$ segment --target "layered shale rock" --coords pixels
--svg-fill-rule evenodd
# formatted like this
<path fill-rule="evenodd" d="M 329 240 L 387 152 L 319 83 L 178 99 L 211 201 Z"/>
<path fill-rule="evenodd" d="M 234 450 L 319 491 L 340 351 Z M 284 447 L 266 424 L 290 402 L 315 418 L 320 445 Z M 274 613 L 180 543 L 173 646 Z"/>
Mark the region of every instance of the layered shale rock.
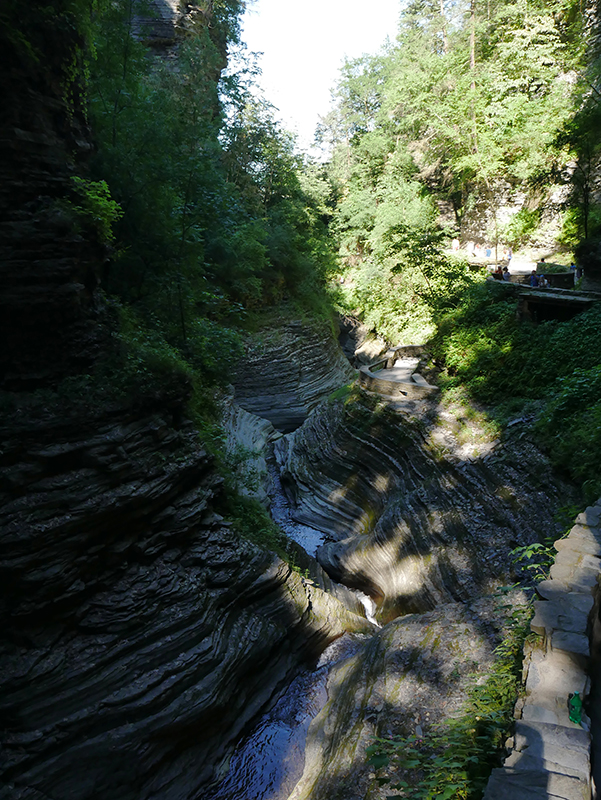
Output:
<path fill-rule="evenodd" d="M 364 394 L 354 401 L 328 404 L 314 413 L 302 428 L 275 443 L 283 483 L 296 507 L 295 518 L 324 532 L 333 540 L 318 549 L 317 558 L 333 579 L 369 593 L 380 602 L 379 618 L 384 621 L 401 613 L 420 611 L 452 599 L 470 599 L 491 579 L 507 574 L 511 548 L 537 540 L 558 529 L 553 517 L 556 508 L 566 502 L 565 488 L 558 486 L 544 457 L 522 437 L 526 431 L 516 427 L 506 441 L 484 444 L 482 456 L 463 458 L 461 448 L 452 449 L 453 430 L 443 427 L 448 422 L 422 407 L 422 417 L 413 418 Z M 450 448 L 443 449 L 440 441 L 446 441 Z"/>
<path fill-rule="evenodd" d="M 268 420 L 280 431 L 287 432 L 299 427 L 318 403 L 342 385 L 354 379 L 356 374 L 342 354 L 328 326 L 309 325 L 298 321 L 290 321 L 281 325 L 278 329 L 265 331 L 246 346 L 246 352 L 234 380 L 236 402 L 244 409 Z"/>
<path fill-rule="evenodd" d="M 273 441 L 281 437 L 270 422 L 243 409 L 233 401 L 233 398 L 227 398 L 223 404 L 222 424 L 226 434 L 226 448 L 230 465 L 236 479 L 238 490 L 243 494 L 254 497 L 267 506 L 269 502 L 270 483 L 267 459 Z"/>
<path fill-rule="evenodd" d="M 522 593 L 516 592 L 513 597 L 485 598 L 469 603 L 448 603 L 429 613 L 410 615 L 393 621 L 375 635 L 358 653 L 336 665 L 328 677 L 328 701 L 312 722 L 308 733 L 303 774 L 290 795 L 289 800 L 382 800 L 392 795 L 390 786 L 377 786 L 376 777 L 395 783 L 404 780 L 414 783 L 416 770 L 405 772 L 393 758 L 388 766 L 374 771 L 367 748 L 373 745 L 377 738 L 394 739 L 415 736 L 418 741 L 429 734 L 434 726 L 454 716 L 464 705 L 468 689 L 484 681 L 494 659 L 493 652 L 508 622 L 500 606 L 517 610 L 526 601 Z M 404 754 L 401 748 L 399 755 L 402 763 Z"/>
<path fill-rule="evenodd" d="M 24 425 L 5 437 L 1 466 L 2 504 L 0 554 L 1 595 L 0 710 L 3 757 L 0 772 L 0 797 L 4 799 L 117 797 L 124 800 L 154 797 L 190 798 L 211 779 L 231 742 L 295 671 L 346 628 L 367 629 L 369 624 L 305 581 L 271 553 L 239 539 L 213 510 L 222 485 L 192 429 L 175 430 L 169 417 L 157 412 L 142 419 L 109 417 L 66 425 L 52 422 Z"/>
<path fill-rule="evenodd" d="M 27 5 L 10 8 L 0 30 L 0 82 L 3 100 L 0 130 L 0 306 L 0 388 L 15 389 L 40 387 L 89 366 L 97 356 L 101 334 L 102 309 L 97 296 L 97 275 L 106 255 L 106 247 L 88 231 L 84 234 L 67 201 L 74 200 L 72 179 L 92 149 L 90 133 L 86 125 L 79 83 L 72 77 L 83 48 L 72 17 L 36 0 Z M 17 14 L 12 26 L 10 14 Z"/>

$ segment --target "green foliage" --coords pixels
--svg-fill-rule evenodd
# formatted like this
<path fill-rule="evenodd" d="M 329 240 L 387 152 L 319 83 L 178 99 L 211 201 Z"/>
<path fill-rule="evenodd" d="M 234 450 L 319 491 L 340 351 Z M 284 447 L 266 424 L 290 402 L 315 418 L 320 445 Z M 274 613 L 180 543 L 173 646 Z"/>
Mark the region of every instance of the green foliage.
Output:
<path fill-rule="evenodd" d="M 95 231 L 98 238 L 101 242 L 110 243 L 115 239 L 112 229 L 113 224 L 121 217 L 123 212 L 118 203 L 111 199 L 109 189 L 105 181 L 90 181 L 75 176 L 71 179 L 79 200 L 78 204 L 72 204 L 72 208 L 83 221 L 85 226 Z"/>
<path fill-rule="evenodd" d="M 526 242 L 529 236 L 534 233 L 540 223 L 541 215 L 540 211 L 537 209 L 530 210 L 525 207 L 516 212 L 507 225 L 502 228 L 500 232 L 501 238 L 513 247 L 516 247 Z"/>
<path fill-rule="evenodd" d="M 241 536 L 259 546 L 275 552 L 284 560 L 288 560 L 287 546 L 288 542 L 287 538 L 278 526 L 274 523 L 266 509 L 256 499 L 240 496 L 230 488 L 226 493 L 222 511 L 231 522 L 234 530 Z"/>
<path fill-rule="evenodd" d="M 462 386 L 477 400 L 499 406 L 508 402 L 538 401 L 540 418 L 535 429 L 555 462 L 583 487 L 590 500 L 601 492 L 601 468 L 598 457 L 601 425 L 601 306 L 597 305 L 566 322 L 550 321 L 536 325 L 518 322 L 515 317 L 515 298 L 507 295 L 504 287 L 488 282 L 473 287 L 466 293 L 459 307 L 442 318 L 431 344 L 436 359 L 446 367 L 440 381 L 445 387 Z"/>
<path fill-rule="evenodd" d="M 552 548 L 552 543 L 542 543 L 538 542 L 532 544 L 519 547 L 512 550 L 511 552 L 513 563 L 519 565 L 521 569 L 530 574 L 535 581 L 541 581 L 548 578 L 550 568 L 554 562 L 555 554 Z"/>
<path fill-rule="evenodd" d="M 403 777 L 399 780 L 380 777 L 379 783 L 403 791 L 402 796 L 414 800 L 475 800 L 480 797 L 492 768 L 499 763 L 503 746 L 513 720 L 513 710 L 520 685 L 522 649 L 530 615 L 529 609 L 519 608 L 512 612 L 511 624 L 503 641 L 495 650 L 496 659 L 485 682 L 472 686 L 468 693 L 468 698 L 461 711 L 451 719 L 435 726 L 425 739 L 419 739 L 414 735 L 394 740 L 379 739 L 368 750 L 371 764 L 377 769 L 389 766 Z"/>
<path fill-rule="evenodd" d="M 578 368 L 571 374 L 560 381 L 556 392 L 538 422 L 537 426 L 555 461 L 570 473 L 583 487 L 587 501 L 595 500 L 601 493 L 601 462 L 599 455 L 601 444 L 601 364 L 588 369 Z"/>

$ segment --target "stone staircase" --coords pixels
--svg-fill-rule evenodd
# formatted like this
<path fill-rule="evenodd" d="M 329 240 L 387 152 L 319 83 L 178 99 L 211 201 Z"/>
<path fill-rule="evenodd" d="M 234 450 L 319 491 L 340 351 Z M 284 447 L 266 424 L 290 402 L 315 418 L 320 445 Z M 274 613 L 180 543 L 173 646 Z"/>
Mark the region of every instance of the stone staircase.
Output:
<path fill-rule="evenodd" d="M 516 724 L 515 733 L 508 743 L 511 751 L 502 768 L 493 770 L 483 800 L 543 800 L 589 800 L 596 795 L 591 776 L 591 746 L 590 721 L 584 713 L 581 726 L 569 720 L 568 699 L 577 690 L 584 701 L 590 692 L 591 656 L 601 638 L 599 618 L 599 577 L 601 569 L 601 500 L 576 517 L 576 523 L 567 537 L 554 543 L 558 554 L 550 571 L 550 577 L 536 587 L 541 598 L 534 603 L 535 613 L 530 626 L 537 640 L 526 644 L 524 661 L 525 697 L 520 698 L 515 709 Z"/>
<path fill-rule="evenodd" d="M 359 383 L 367 390 L 396 399 L 421 399 L 434 395 L 439 391 L 438 387 L 429 384 L 423 376 L 416 372 L 424 351 L 423 345 L 406 345 L 392 348 L 379 360 L 369 365 L 361 366 L 359 370 Z"/>

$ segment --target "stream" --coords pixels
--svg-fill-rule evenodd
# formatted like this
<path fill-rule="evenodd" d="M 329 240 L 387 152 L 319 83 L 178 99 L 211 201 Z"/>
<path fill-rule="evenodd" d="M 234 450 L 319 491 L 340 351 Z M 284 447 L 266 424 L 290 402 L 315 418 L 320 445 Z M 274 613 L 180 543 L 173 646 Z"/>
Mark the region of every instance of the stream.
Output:
<path fill-rule="evenodd" d="M 296 677 L 271 708 L 265 713 L 256 726 L 238 745 L 229 762 L 229 771 L 219 784 L 208 793 L 204 792 L 196 800 L 287 800 L 303 772 L 305 739 L 310 723 L 327 701 L 326 687 L 329 670 L 338 662 L 353 655 L 361 648 L 368 637 L 358 634 L 345 634 L 323 652 L 314 670 L 305 670 Z"/>
<path fill-rule="evenodd" d="M 305 759 L 304 751 L 307 732 L 311 722 L 327 702 L 327 680 L 331 668 L 339 662 L 356 654 L 370 637 L 365 635 L 346 633 L 324 650 L 313 670 L 304 670 L 294 679 L 250 732 L 240 741 L 229 762 L 227 773 L 219 783 L 196 800 L 287 800 L 303 772 Z M 326 538 L 322 532 L 293 520 L 291 508 L 281 484 L 277 467 L 272 463 L 269 467 L 272 488 L 270 512 L 273 518 L 290 538 L 302 546 L 309 555 L 315 557 L 316 551 Z M 369 596 L 358 590 L 354 592 L 365 609 L 365 615 L 377 628 L 381 627 L 374 617 L 376 605 Z"/>

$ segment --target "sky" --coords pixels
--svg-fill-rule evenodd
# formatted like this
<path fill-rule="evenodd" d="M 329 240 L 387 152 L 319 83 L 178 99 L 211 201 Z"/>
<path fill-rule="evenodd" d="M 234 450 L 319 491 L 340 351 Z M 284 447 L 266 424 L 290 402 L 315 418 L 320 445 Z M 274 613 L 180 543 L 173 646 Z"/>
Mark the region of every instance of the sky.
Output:
<path fill-rule="evenodd" d="M 331 92 L 337 80 L 339 70 L 345 57 L 354 58 L 366 53 L 375 54 L 388 38 L 394 40 L 401 4 L 400 0 L 300 0 L 254 0 L 242 20 L 243 27 L 242 38 L 250 51 L 263 53 L 259 60 L 262 75 L 259 81 L 267 98 L 279 111 L 279 117 L 287 129 L 298 132 L 300 146 L 305 149 L 310 147 L 319 117 L 326 115 L 331 106 Z"/>

